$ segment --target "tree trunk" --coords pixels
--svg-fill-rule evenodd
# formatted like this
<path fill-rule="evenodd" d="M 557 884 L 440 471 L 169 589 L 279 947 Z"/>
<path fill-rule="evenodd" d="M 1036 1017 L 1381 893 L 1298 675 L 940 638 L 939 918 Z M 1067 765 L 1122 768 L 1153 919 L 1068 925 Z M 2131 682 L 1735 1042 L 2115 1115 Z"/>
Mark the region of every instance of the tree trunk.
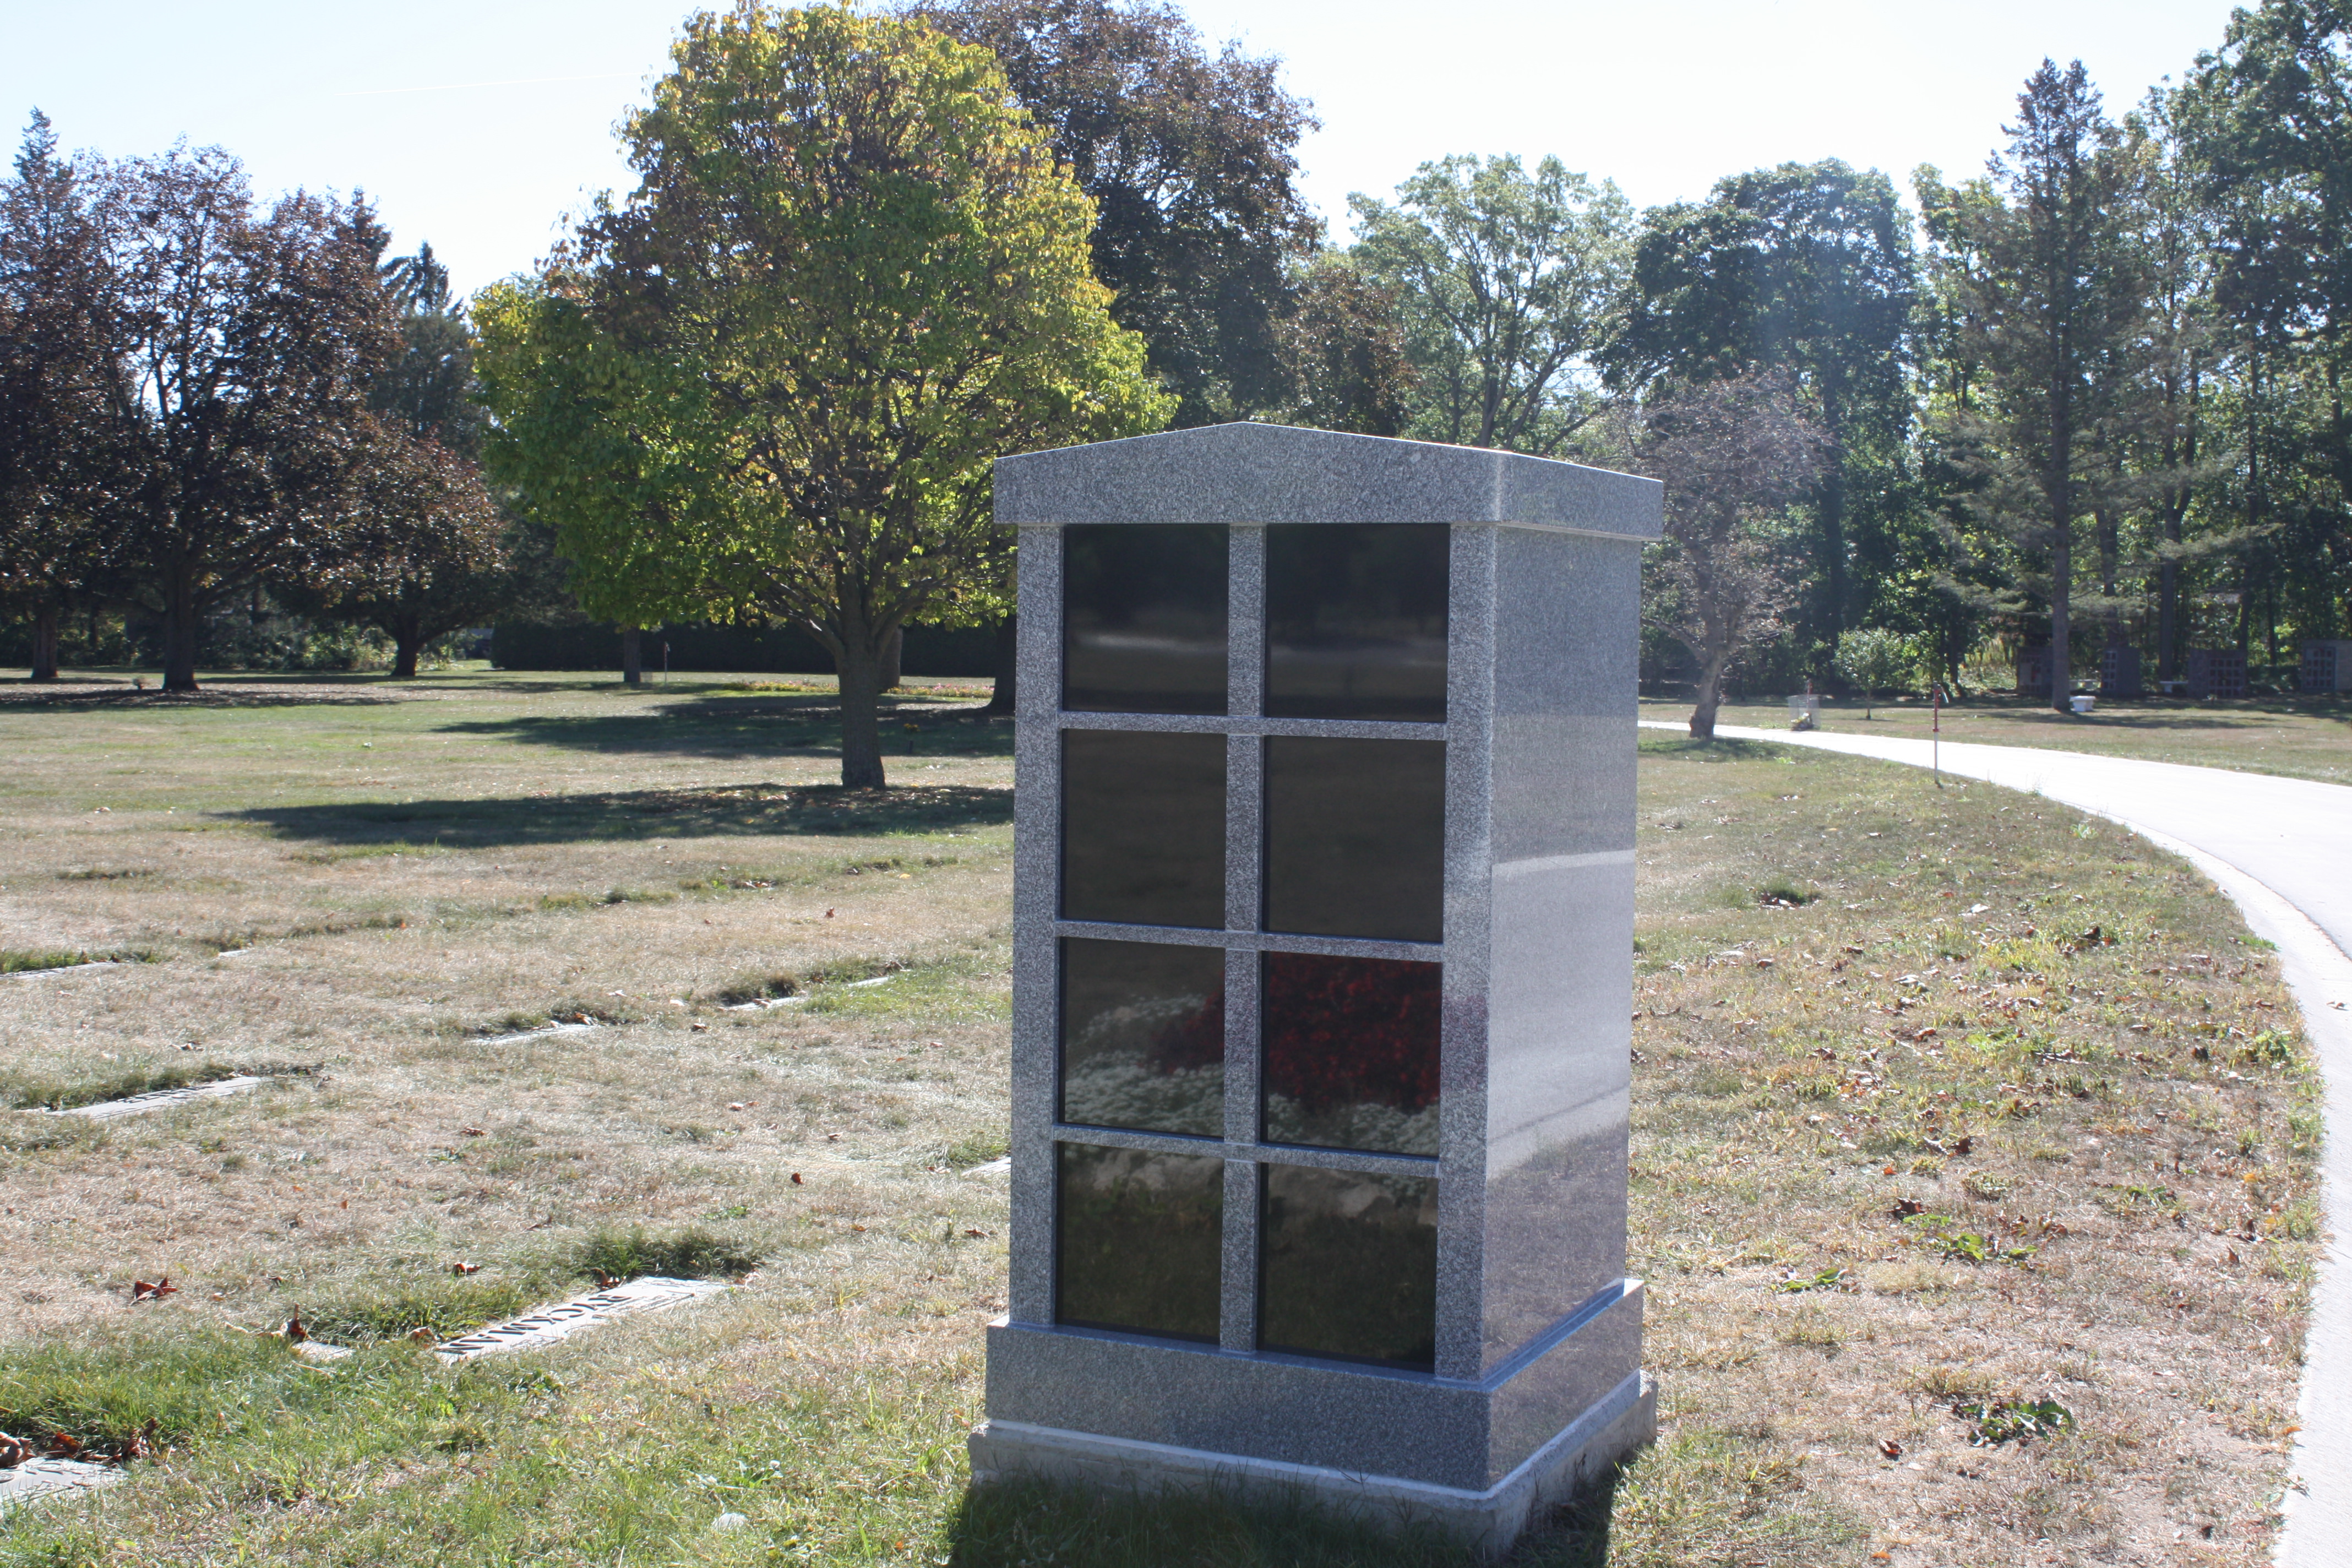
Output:
<path fill-rule="evenodd" d="M 1711 741 L 1714 737 L 1723 679 L 1727 662 L 1727 656 L 1717 654 L 1705 658 L 1696 691 L 1696 704 L 1689 723 L 1690 738 L 1701 741 Z"/>
<path fill-rule="evenodd" d="M 2053 547 L 2051 607 L 2052 634 L 2050 661 L 2052 707 L 2058 712 L 2069 714 L 2072 679 L 2070 659 L 2071 524 L 2062 524 Z"/>
<path fill-rule="evenodd" d="M 877 689 L 885 693 L 900 689 L 905 630 L 903 626 L 890 632 L 880 657 Z"/>
<path fill-rule="evenodd" d="M 2179 590 L 2178 561 L 2168 554 L 2159 566 L 2158 626 L 2158 633 L 2159 681 L 2168 682 L 2177 679 L 2178 611 Z M 2169 542 L 2179 543 L 2179 520 L 2177 513 L 2168 513 L 2166 521 L 2166 537 Z"/>
<path fill-rule="evenodd" d="M 994 643 L 994 683 L 991 700 L 983 711 L 986 716 L 1011 716 L 1015 710 L 1017 686 L 1017 616 L 1008 616 L 996 626 Z"/>
<path fill-rule="evenodd" d="M 836 658 L 842 716 L 842 783 L 845 788 L 859 789 L 887 787 L 879 731 L 880 656 L 866 637 L 845 637 Z"/>
<path fill-rule="evenodd" d="M 58 678 L 58 651 L 61 615 L 55 604 L 44 604 L 35 610 L 30 679 L 36 682 L 56 681 Z"/>
<path fill-rule="evenodd" d="M 643 678 L 641 636 L 641 629 L 634 625 L 621 627 L 622 679 L 625 684 L 635 686 L 642 683 Z"/>
<path fill-rule="evenodd" d="M 169 692 L 194 692 L 199 689 L 196 676 L 197 645 L 201 628 L 193 582 L 184 575 L 175 575 L 168 586 L 164 617 L 163 690 Z"/>
<path fill-rule="evenodd" d="M 407 619 L 394 628 L 395 660 L 391 678 L 397 679 L 414 679 L 416 676 L 419 652 L 422 640 L 421 627 L 415 619 Z"/>

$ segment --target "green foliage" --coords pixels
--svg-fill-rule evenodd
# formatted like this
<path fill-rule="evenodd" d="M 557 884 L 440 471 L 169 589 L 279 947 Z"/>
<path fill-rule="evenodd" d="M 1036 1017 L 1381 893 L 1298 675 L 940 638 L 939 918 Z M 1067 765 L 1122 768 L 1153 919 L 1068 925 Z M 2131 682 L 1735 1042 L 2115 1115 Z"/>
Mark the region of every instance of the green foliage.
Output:
<path fill-rule="evenodd" d="M 740 1277 L 759 1266 L 761 1256 L 738 1242 L 711 1234 L 698 1226 L 656 1237 L 639 1226 L 626 1232 L 611 1229 L 598 1230 L 581 1243 L 572 1262 L 575 1274 L 604 1273 L 622 1281 L 648 1275 L 693 1279 Z"/>
<path fill-rule="evenodd" d="M 1349 254 L 1366 277 L 1393 291 L 1400 302 L 1407 352 L 1415 374 L 1409 436 L 1544 455 L 1558 455 L 1604 405 L 1588 363 L 1604 342 L 1622 295 L 1631 258 L 1633 209 L 1614 184 L 1570 172 L 1557 158 L 1543 158 L 1531 174 L 1515 154 L 1487 158 L 1456 155 L 1427 163 L 1399 187 L 1393 205 L 1360 194 L 1349 198 L 1360 239 Z"/>
<path fill-rule="evenodd" d="M 591 614 L 618 619 L 768 617 L 803 626 L 835 657 L 842 677 L 845 784 L 883 784 L 877 712 L 881 661 L 895 634 L 912 617 L 945 625 L 1001 615 L 1012 542 L 989 514 L 990 462 L 1000 454 L 1153 429 L 1169 410 L 1145 376 L 1143 342 L 1116 325 L 1088 261 L 1092 206 L 1016 104 L 991 57 L 909 20 L 830 8 L 695 16 L 672 51 L 676 67 L 624 129 L 639 189 L 594 214 L 558 267 L 483 301 L 483 382 L 504 425 L 489 453 L 531 508 L 554 520 Z"/>
<path fill-rule="evenodd" d="M 1905 687 L 1916 668 L 1914 652 L 1906 638 L 1882 627 L 1859 627 L 1845 632 L 1838 638 L 1833 661 L 1837 672 L 1868 698 Z"/>

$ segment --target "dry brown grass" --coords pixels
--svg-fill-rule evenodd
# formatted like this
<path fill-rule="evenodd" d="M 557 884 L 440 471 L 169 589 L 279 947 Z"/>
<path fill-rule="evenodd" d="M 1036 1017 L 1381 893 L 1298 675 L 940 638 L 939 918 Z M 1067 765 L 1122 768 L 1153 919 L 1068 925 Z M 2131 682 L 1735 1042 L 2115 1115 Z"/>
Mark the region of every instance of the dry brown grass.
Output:
<path fill-rule="evenodd" d="M 86 1520 L 0 1525 L 0 1563 L 521 1561 L 1441 1563 L 1449 1552 L 1221 1509 L 963 1499 L 960 1437 L 981 1407 L 981 1326 L 1003 1309 L 1003 1184 L 959 1172 L 1003 1147 L 1009 873 L 1009 737 L 946 703 L 917 701 L 889 798 L 843 798 L 815 694 L 466 677 L 378 700 L 385 683 L 259 683 L 213 708 L 112 700 L 0 709 L 0 950 L 142 949 L 157 962 L 0 979 L 0 1088 L 14 1095 L 204 1068 L 311 1065 L 252 1095 L 99 1127 L 13 1113 L 0 1228 L 0 1417 L 111 1429 L 161 1414 L 167 1458 Z M 2282 1468 L 2310 1258 L 2309 1087 L 2274 974 L 2214 893 L 2141 845 L 2049 805 L 1827 756 L 1645 746 L 1633 1233 L 1667 1419 L 1607 1510 L 1605 1554 L 1617 1564 L 2255 1561 Z M 454 1376 L 417 1364 L 397 1341 L 410 1317 L 471 1321 L 571 1287 L 590 1249 L 636 1234 L 767 1259 L 737 1297 Z M 331 1379 L 281 1367 L 240 1335 L 298 1306 L 386 1344 Z M 2059 1437 L 1973 1447 L 1952 1405 L 2052 1395 L 2077 1423 Z M 1592 1563 L 1602 1536 L 1575 1528 L 1529 1542 L 1527 1564 Z M 497 1047 L 493 1032 L 586 1013 L 602 1027 Z M 2035 1250 L 2008 1262 L 1956 1259 L 1936 1233 Z M 127 1283 L 164 1270 L 184 1293 L 132 1310 Z M 807 1004 L 746 1012 L 727 1004 L 791 989 Z M 752 1516 L 740 1536 L 706 1532 L 722 1507 Z M 2095 923 L 2118 944 L 2061 949 Z M 1897 1223 L 1906 1198 L 1949 1224 Z"/>
<path fill-rule="evenodd" d="M 1650 1357 L 1664 1377 L 1668 1426 L 1755 1431 L 1871 1527 L 1874 1548 L 1896 1564 L 1982 1561 L 2264 1561 L 2294 1401 L 2312 1243 L 2315 1105 L 2276 967 L 2201 879 L 2119 830 L 2034 799 L 1802 753 L 1652 743 L 1644 778 L 1643 963 L 1636 1007 L 1635 1254 L 1654 1279 Z M 1985 1445 L 1955 1407 L 2050 1399 L 2074 1417 L 2059 1436 Z M 1795 908 L 1759 901 L 1774 889 L 1815 898 Z"/>

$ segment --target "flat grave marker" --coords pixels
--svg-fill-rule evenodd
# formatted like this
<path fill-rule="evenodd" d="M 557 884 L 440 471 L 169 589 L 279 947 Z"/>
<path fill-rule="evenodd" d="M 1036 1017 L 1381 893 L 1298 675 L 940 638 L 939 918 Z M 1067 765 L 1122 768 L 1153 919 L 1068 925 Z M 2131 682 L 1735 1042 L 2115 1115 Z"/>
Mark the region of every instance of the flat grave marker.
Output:
<path fill-rule="evenodd" d="M 71 1108 L 46 1114 L 77 1116 L 96 1121 L 110 1121 L 201 1100 L 227 1097 L 247 1092 L 268 1080 L 262 1076 L 240 1075 L 182 1088 L 152 1091 L 120 1100 Z"/>
<path fill-rule="evenodd" d="M 732 1285 L 719 1281 L 646 1277 L 544 1308 L 527 1315 L 454 1338 L 434 1347 L 434 1353 L 444 1361 L 456 1362 L 489 1354 L 537 1348 L 561 1342 L 584 1330 L 625 1317 L 672 1309 L 734 1289 Z"/>
<path fill-rule="evenodd" d="M 83 1497 L 120 1483 L 124 1477 L 119 1468 L 76 1460 L 32 1458 L 15 1468 L 0 1469 L 0 1517 L 17 1507 L 68 1497 Z"/>

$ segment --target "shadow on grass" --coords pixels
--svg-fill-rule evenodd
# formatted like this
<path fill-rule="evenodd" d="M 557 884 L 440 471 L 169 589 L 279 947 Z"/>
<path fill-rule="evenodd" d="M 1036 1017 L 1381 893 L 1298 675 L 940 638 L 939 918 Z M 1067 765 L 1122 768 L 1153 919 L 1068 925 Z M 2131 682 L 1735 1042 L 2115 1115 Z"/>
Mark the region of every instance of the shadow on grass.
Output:
<path fill-rule="evenodd" d="M 1141 1497 L 1025 1481 L 1006 1481 L 968 1489 L 948 1528 L 954 1568 L 1018 1568 L 1045 1563 L 1087 1564 L 1088 1568 L 1467 1568 L 1493 1562 L 1449 1536 L 1418 1524 L 1391 1527 L 1333 1516 L 1307 1503 L 1245 1499 L 1228 1493 L 1171 1493 Z M 1591 1497 L 1556 1514 L 1546 1530 L 1524 1537 L 1507 1561 L 1543 1568 L 1602 1568 L 1608 1558 L 1612 1493 L 1598 1488 Z"/>
<path fill-rule="evenodd" d="M 1801 747 L 1783 747 L 1776 743 L 1718 736 L 1703 742 L 1685 736 L 1666 736 L 1654 731 L 1643 731 L 1638 742 L 1638 752 L 1643 756 L 1664 756 L 1706 763 L 1723 763 L 1817 756 Z"/>
<path fill-rule="evenodd" d="M 600 715 L 530 715 L 454 723 L 438 727 L 439 731 L 588 752 L 680 752 L 726 756 L 835 754 L 840 745 L 840 705 L 827 694 L 801 697 L 713 696 L 669 702 L 655 708 Z M 988 724 L 976 703 L 948 705 L 917 699 L 886 701 L 880 724 L 886 757 L 954 756 L 1009 756 L 1013 746 L 1011 726 Z"/>
<path fill-rule="evenodd" d="M 220 814 L 225 818 L 260 826 L 282 838 L 349 846 L 430 845 L 454 849 L 575 842 L 772 836 L 874 837 L 1010 822 L 1013 807 L 1011 789 L 925 784 L 858 792 L 833 785 L 787 786 L 763 783 L 728 787 L 538 795 L 519 798 L 423 800 L 257 808 Z"/>

